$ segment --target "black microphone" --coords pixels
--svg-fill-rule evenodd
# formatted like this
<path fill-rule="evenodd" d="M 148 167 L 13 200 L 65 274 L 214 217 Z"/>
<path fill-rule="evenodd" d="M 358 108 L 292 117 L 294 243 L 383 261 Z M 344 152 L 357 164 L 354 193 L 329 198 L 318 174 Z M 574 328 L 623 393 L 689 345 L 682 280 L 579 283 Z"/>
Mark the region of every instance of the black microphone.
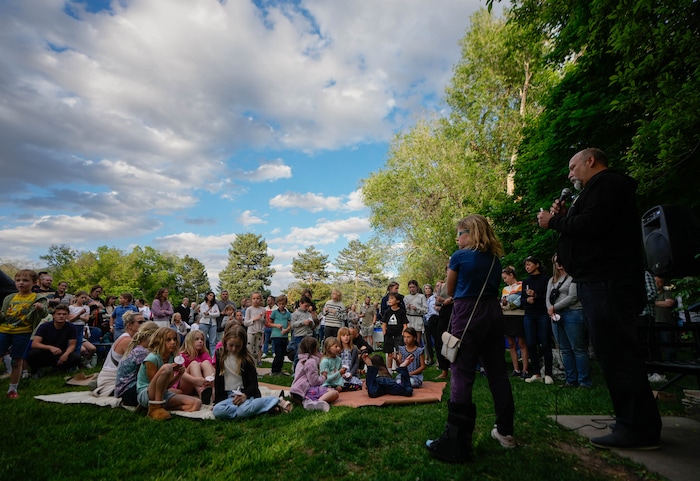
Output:
<path fill-rule="evenodd" d="M 563 189 L 562 189 L 561 193 L 558 199 L 559 203 L 560 204 L 571 197 L 571 191 L 569 188 L 565 188 Z"/>

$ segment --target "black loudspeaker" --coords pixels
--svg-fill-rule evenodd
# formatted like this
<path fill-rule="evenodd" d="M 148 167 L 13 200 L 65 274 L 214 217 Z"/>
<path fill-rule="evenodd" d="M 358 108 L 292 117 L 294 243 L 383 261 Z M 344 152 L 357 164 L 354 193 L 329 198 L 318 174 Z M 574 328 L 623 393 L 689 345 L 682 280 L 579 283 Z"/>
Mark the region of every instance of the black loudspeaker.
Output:
<path fill-rule="evenodd" d="M 647 268 L 652 274 L 667 278 L 673 278 L 700 275 L 700 222 L 689 208 L 678 206 L 655 206 L 642 216 L 642 225 Z"/>

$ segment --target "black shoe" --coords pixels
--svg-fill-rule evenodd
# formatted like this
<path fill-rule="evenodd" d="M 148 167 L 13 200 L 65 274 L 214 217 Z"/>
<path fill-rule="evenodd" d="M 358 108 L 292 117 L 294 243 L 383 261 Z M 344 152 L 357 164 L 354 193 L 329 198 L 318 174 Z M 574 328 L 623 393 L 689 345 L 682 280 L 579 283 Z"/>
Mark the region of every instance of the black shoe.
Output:
<path fill-rule="evenodd" d="M 521 377 L 522 375 L 522 371 L 513 370 L 510 375 L 510 377 Z"/>
<path fill-rule="evenodd" d="M 201 393 L 200 396 L 203 405 L 209 405 L 211 402 L 212 395 L 213 391 L 211 387 L 205 387 Z"/>
<path fill-rule="evenodd" d="M 426 441 L 425 446 L 431 455 L 435 458 L 449 463 L 460 464 L 468 462 L 473 459 L 473 451 L 470 439 L 460 439 L 465 437 L 466 432 L 462 433 L 463 428 L 460 428 L 454 425 L 448 424 L 440 438 Z"/>
<path fill-rule="evenodd" d="M 654 440 L 649 440 L 636 436 L 628 431 L 623 432 L 614 432 L 607 435 L 591 439 L 591 443 L 596 447 L 604 449 L 619 449 L 642 450 L 652 450 L 659 449 L 658 439 Z"/>

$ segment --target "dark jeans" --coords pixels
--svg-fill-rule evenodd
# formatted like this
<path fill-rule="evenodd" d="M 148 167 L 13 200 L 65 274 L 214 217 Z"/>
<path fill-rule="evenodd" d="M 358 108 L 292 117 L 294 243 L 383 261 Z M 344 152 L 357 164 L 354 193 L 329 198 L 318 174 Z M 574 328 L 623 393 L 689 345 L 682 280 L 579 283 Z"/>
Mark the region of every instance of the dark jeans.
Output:
<path fill-rule="evenodd" d="M 637 326 L 638 318 L 644 302 L 643 284 L 635 279 L 577 283 L 578 296 L 582 304 L 588 323 L 590 336 L 609 391 L 616 418 L 616 428 L 631 432 L 645 442 L 657 442 L 660 434 L 661 421 L 658 409 L 648 382 L 645 367 L 637 345 Z"/>
<path fill-rule="evenodd" d="M 442 345 L 442 334 L 447 331 L 453 307 L 453 303 L 448 305 L 445 305 L 440 309 L 434 333 L 435 349 L 435 353 L 438 363 L 439 368 L 444 371 L 448 370 L 450 367 L 450 362 L 441 355 Z"/>
<path fill-rule="evenodd" d="M 436 341 L 435 343 L 437 327 L 439 316 L 435 315 L 431 315 L 428 319 L 424 321 L 425 329 L 424 344 L 427 350 L 428 359 L 435 360 L 435 349 Z"/>
<path fill-rule="evenodd" d="M 369 397 L 374 398 L 387 394 L 411 397 L 413 390 L 410 381 L 410 376 L 406 367 L 398 367 L 397 371 L 402 384 L 397 383 L 395 379 L 387 377 L 381 377 L 377 375 L 378 371 L 376 367 L 372 366 L 367 366 L 366 384 Z"/>
<path fill-rule="evenodd" d="M 553 359 L 551 339 L 552 335 L 551 330 L 551 319 L 546 313 L 542 314 L 530 314 L 526 312 L 524 316 L 524 326 L 526 342 L 528 349 L 530 359 L 529 370 L 529 374 L 540 374 L 540 356 L 544 356 L 545 371 L 545 375 L 552 376 L 553 363 Z"/>
<path fill-rule="evenodd" d="M 477 365 L 481 364 L 488 374 L 487 378 L 494 403 L 498 432 L 503 435 L 513 435 L 514 403 L 504 353 L 504 324 L 502 310 L 498 300 L 482 298 L 463 338 L 456 360 L 452 365 L 451 394 L 450 403 L 471 405 L 473 387 Z M 451 331 L 454 336 L 461 337 L 474 306 L 475 299 L 455 299 Z"/>
<path fill-rule="evenodd" d="M 274 354 L 274 358 L 272 364 L 271 373 L 278 373 L 282 371 L 284 360 L 285 355 L 286 357 L 288 340 L 286 337 L 272 337 L 271 340 L 273 348 Z"/>
<path fill-rule="evenodd" d="M 73 351 L 69 356 L 66 362 L 60 365 L 57 364 L 60 355 L 53 355 L 50 351 L 43 349 L 35 349 L 33 348 L 29 350 L 27 357 L 27 362 L 32 372 L 35 373 L 42 367 L 51 367 L 66 371 L 79 365 L 81 358 L 79 352 Z"/>

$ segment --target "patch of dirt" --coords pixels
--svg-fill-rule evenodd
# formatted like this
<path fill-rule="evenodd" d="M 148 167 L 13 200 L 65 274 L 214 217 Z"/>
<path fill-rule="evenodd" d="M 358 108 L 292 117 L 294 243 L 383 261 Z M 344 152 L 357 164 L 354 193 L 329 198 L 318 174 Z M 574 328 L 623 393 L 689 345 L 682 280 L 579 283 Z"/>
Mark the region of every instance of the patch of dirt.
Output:
<path fill-rule="evenodd" d="M 556 443 L 555 447 L 561 451 L 568 454 L 573 454 L 579 458 L 580 462 L 578 469 L 598 476 L 603 475 L 606 479 L 625 481 L 644 481 L 649 479 L 645 477 L 641 477 L 630 468 L 623 466 L 617 466 L 609 464 L 605 459 L 590 449 L 585 447 L 560 443 Z"/>

